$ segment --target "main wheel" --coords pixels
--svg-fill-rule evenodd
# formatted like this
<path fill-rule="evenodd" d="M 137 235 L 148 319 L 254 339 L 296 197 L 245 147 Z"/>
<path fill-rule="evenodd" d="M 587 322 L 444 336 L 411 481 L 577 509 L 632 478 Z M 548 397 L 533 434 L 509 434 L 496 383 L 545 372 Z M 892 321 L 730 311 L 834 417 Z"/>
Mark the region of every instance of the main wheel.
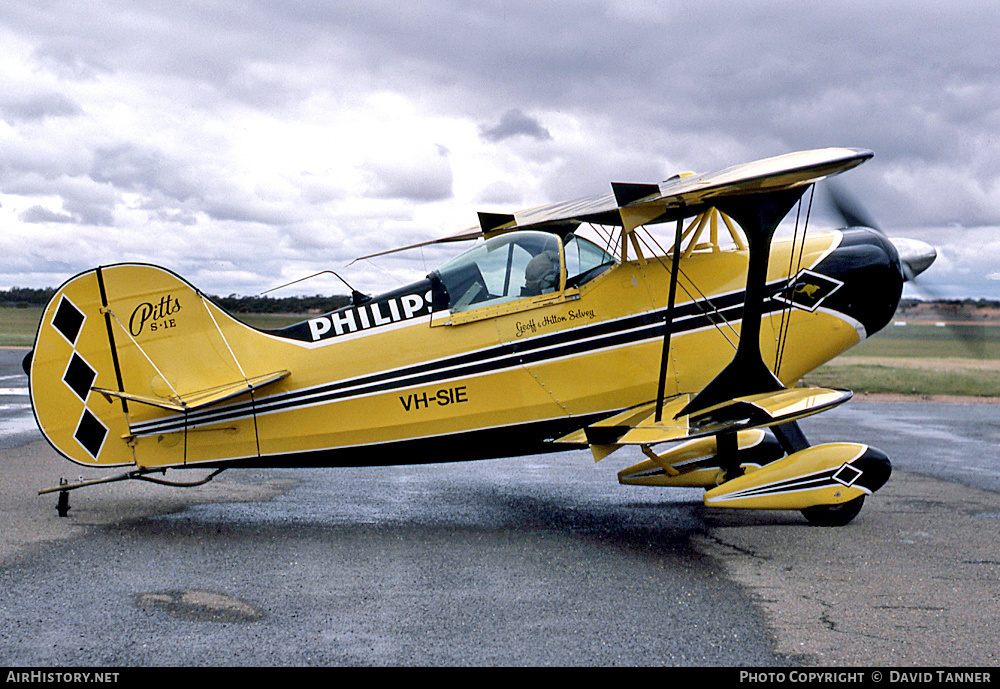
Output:
<path fill-rule="evenodd" d="M 835 505 L 819 505 L 800 510 L 809 523 L 815 526 L 844 526 L 853 520 L 863 507 L 865 496 L 862 495 L 847 502 Z"/>

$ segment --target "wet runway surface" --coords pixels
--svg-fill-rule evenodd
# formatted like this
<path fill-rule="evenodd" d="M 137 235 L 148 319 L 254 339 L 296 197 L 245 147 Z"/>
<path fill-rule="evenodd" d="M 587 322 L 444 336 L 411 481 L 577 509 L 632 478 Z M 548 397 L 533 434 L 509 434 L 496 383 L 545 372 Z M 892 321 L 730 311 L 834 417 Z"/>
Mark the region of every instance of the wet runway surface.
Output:
<path fill-rule="evenodd" d="M 8 448 L 40 437 L 31 411 L 27 378 L 22 369 L 21 363 L 28 350 L 13 348 L 0 348 L 0 449 Z"/>
<path fill-rule="evenodd" d="M 158 511 L 157 495 L 197 502 L 199 490 L 115 484 L 73 493 L 69 519 L 54 518 L 55 496 L 27 497 L 32 493 L 78 471 L 38 442 L 18 450 L 45 456 L 37 474 L 31 473 L 32 456 L 19 457 L 33 481 L 22 493 L 42 521 L 85 526 L 86 534 L 33 547 L 0 571 L 0 661 L 10 665 L 301 665 L 305 664 L 424 665 L 569 665 L 786 664 L 789 660 L 773 653 L 774 639 L 754 605 L 722 575 L 716 565 L 690 548 L 689 536 L 701 528 L 695 499 L 664 503 L 660 494 L 621 490 L 613 467 L 596 467 L 588 452 L 451 465 L 294 471 L 245 471 L 222 475 L 211 488 L 224 496 L 228 484 L 272 485 L 277 496 L 271 500 L 190 505 L 176 512 L 116 520 L 118 504 L 149 502 L 150 512 Z M 7 350 L 2 371 L 17 394 L 6 412 L 4 449 L 38 438 L 38 431 L 24 430 L 26 381 L 17 378 L 21 357 Z"/>
<path fill-rule="evenodd" d="M 285 494 L 266 502 L 196 505 L 174 514 L 138 519 L 89 531 L 88 535 L 39 551 L 0 572 L 2 658 L 6 663 L 160 664 L 571 665 L 784 664 L 758 611 L 713 563 L 690 548 L 689 537 L 701 529 L 697 503 L 648 503 L 617 491 L 589 491 L 586 480 L 552 487 L 559 474 L 589 468 L 583 459 L 562 456 L 520 461 L 506 460 L 463 465 L 264 473 L 256 479 L 277 478 L 296 482 Z M 75 518 L 86 520 L 89 508 L 85 496 L 74 497 Z"/>
<path fill-rule="evenodd" d="M 912 401 L 873 401 L 852 400 L 834 410 L 803 420 L 801 426 L 811 442 L 859 441 L 875 446 L 887 453 L 897 468 L 1000 493 L 1000 404 L 943 403 Z"/>
<path fill-rule="evenodd" d="M 792 566 L 811 567 L 810 552 L 794 553 L 795 545 L 809 540 L 819 553 L 843 539 L 905 542 L 894 520 L 912 524 L 911 508 L 914 483 L 901 481 L 905 495 L 865 509 L 854 525 L 841 530 L 807 528 L 798 513 L 735 513 L 703 508 L 700 490 L 665 490 L 618 486 L 615 472 L 638 458 L 615 455 L 595 465 L 587 452 L 446 465 L 348 469 L 227 472 L 204 488 L 182 490 L 139 484 L 101 486 L 73 493 L 69 519 L 55 517 L 55 496 L 35 496 L 37 490 L 80 472 L 37 441 L 20 366 L 21 352 L 0 349 L 0 455 L 4 467 L 5 533 L 36 532 L 45 537 L 24 536 L 0 567 L 0 661 L 8 665 L 671 665 L 772 666 L 823 662 L 766 608 L 753 580 L 730 567 L 730 553 L 753 563 L 765 543 L 776 549 L 767 562 L 791 553 Z M 998 406 L 854 402 L 803 423 L 812 442 L 846 439 L 870 442 L 888 452 L 897 468 L 998 490 Z M 973 562 L 991 562 L 992 541 L 977 546 Z M 985 501 L 972 515 L 973 525 L 993 509 Z M 889 568 L 906 572 L 907 550 Z M 797 572 L 810 583 L 823 580 L 817 573 Z"/>

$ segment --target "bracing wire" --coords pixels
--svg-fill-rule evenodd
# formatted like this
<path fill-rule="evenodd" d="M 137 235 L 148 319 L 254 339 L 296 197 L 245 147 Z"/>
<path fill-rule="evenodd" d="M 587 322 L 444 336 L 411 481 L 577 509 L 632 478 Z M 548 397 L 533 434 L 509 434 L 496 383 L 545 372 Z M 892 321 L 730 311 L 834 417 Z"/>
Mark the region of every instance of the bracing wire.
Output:
<path fill-rule="evenodd" d="M 796 219 L 789 254 L 788 267 L 786 272 L 787 280 L 784 290 L 783 303 L 776 342 L 774 371 L 777 376 L 780 369 L 782 339 L 786 326 L 786 322 L 791 320 L 791 301 L 794 291 L 793 267 L 795 260 L 795 253 L 798 240 L 799 223 L 801 215 L 802 201 L 800 197 L 797 207 Z"/>
<path fill-rule="evenodd" d="M 697 294 L 696 296 L 684 285 L 679 280 L 677 284 L 709 320 L 712 324 L 735 350 L 737 346 L 722 328 L 724 323 L 738 340 L 739 335 L 732 325 L 712 302 L 710 298 L 701 291 L 693 280 L 678 266 L 678 275 L 683 276 Z M 669 270 L 663 260 L 666 252 L 649 230 L 643 225 L 644 232 L 654 244 L 659 253 L 647 242 L 643 234 L 635 233 L 638 238 L 665 270 Z M 721 323 L 714 318 L 721 319 Z M 706 303 L 710 308 L 705 308 Z"/>
<path fill-rule="evenodd" d="M 785 299 L 786 304 L 782 312 L 782 318 L 780 326 L 775 366 L 775 376 L 779 374 L 791 321 L 791 311 L 793 307 L 794 277 L 798 275 L 801 270 L 804 253 L 806 238 L 815 190 L 815 185 L 810 185 L 810 195 L 802 230 L 802 237 L 799 245 L 797 262 L 795 258 L 799 219 L 802 203 L 800 199 L 792 245 L 790 250 L 788 276 L 788 282 L 786 286 Z M 793 261 L 796 261 L 794 267 L 793 272 Z"/>
<path fill-rule="evenodd" d="M 591 223 L 586 224 L 605 244 L 604 248 L 607 253 L 611 253 L 611 245 L 613 241 L 613 235 L 602 226 Z"/>
<path fill-rule="evenodd" d="M 587 222 L 587 226 L 604 242 L 604 251 L 610 255 L 615 256 L 619 256 L 618 252 L 618 244 L 615 232 L 607 230 L 605 226 Z"/>

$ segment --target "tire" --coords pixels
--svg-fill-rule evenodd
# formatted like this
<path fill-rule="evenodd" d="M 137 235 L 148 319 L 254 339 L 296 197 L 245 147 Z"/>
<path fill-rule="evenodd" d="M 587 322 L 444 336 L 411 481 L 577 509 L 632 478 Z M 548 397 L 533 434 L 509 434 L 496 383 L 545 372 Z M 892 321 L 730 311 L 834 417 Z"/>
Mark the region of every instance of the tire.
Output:
<path fill-rule="evenodd" d="M 863 507 L 865 496 L 862 495 L 847 502 L 835 505 L 819 505 L 800 510 L 810 525 L 824 527 L 845 526 L 854 519 Z"/>

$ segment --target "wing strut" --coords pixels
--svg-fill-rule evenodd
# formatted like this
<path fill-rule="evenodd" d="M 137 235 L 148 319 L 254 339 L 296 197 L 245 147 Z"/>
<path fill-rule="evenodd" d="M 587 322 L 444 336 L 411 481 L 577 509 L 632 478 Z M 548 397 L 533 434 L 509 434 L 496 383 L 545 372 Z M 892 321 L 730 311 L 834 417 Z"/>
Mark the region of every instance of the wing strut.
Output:
<path fill-rule="evenodd" d="M 717 205 L 720 211 L 735 219 L 745 232 L 749 249 L 746 288 L 740 338 L 736 353 L 730 363 L 681 411 L 681 415 L 692 413 L 732 399 L 752 394 L 778 391 L 785 388 L 763 361 L 759 341 L 771 240 L 779 223 L 806 191 L 806 185 L 764 193 L 720 199 Z"/>
<path fill-rule="evenodd" d="M 673 253 L 667 312 L 658 383 L 658 389 L 655 416 L 655 420 L 658 424 L 662 419 L 662 414 L 665 390 L 666 371 L 668 363 L 672 326 L 674 315 L 675 299 L 679 268 L 682 227 L 682 219 L 678 218 L 676 225 L 674 248 Z"/>

